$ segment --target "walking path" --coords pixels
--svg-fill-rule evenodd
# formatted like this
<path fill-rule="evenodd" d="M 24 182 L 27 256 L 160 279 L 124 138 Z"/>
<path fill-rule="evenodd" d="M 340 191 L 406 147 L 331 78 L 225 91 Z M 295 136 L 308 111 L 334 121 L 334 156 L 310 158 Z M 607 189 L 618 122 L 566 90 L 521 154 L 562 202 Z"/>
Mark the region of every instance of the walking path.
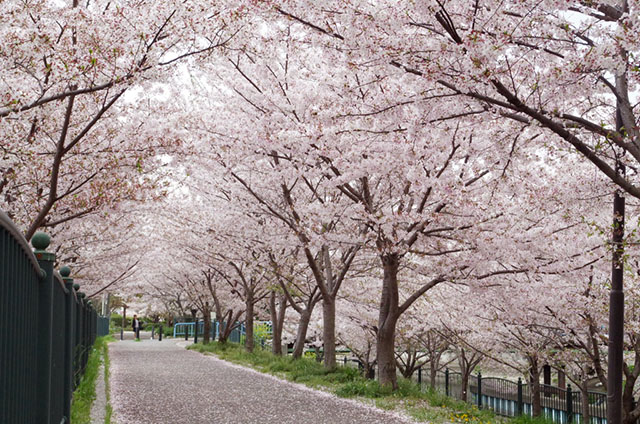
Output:
<path fill-rule="evenodd" d="M 117 424 L 176 424 L 180 423 L 199 424 L 250 424 L 254 423 L 293 424 L 338 424 L 375 423 L 386 424 L 412 422 L 397 415 L 366 406 L 356 401 L 341 399 L 326 393 L 317 391 L 208 356 L 184 349 L 188 342 L 166 339 L 161 342 L 156 340 L 130 341 L 120 341 L 110 344 L 111 375 L 110 379 L 111 401 L 114 413 L 113 418 Z"/>

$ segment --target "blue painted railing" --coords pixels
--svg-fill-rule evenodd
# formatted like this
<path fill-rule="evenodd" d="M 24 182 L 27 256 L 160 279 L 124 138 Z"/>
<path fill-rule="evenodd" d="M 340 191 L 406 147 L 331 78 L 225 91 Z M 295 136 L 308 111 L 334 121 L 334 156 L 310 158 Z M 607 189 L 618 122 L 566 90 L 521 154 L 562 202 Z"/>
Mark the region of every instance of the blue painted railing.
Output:
<path fill-rule="evenodd" d="M 195 326 L 195 322 L 180 322 L 174 324 L 173 331 L 173 337 L 184 337 L 186 332 L 187 337 L 194 337 Z M 237 343 L 243 342 L 245 334 L 245 328 L 244 324 L 240 323 L 237 328 L 231 331 L 229 337 L 229 341 Z M 219 338 L 220 328 L 220 323 L 217 321 L 212 321 L 210 337 L 215 340 Z M 204 321 L 198 321 L 198 335 L 202 335 L 204 332 Z"/>

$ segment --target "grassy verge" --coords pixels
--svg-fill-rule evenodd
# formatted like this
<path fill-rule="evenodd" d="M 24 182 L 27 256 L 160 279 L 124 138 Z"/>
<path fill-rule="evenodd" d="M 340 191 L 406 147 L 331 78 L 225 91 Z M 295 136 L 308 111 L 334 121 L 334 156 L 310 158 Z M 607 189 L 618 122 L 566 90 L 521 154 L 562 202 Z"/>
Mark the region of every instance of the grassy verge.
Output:
<path fill-rule="evenodd" d="M 421 422 L 474 424 L 489 424 L 507 422 L 506 418 L 498 417 L 489 410 L 479 410 L 470 404 L 452 399 L 433 391 L 422 392 L 415 383 L 404 379 L 399 380 L 399 389 L 393 393 L 389 388 L 378 385 L 377 381 L 364 379 L 356 368 L 340 367 L 333 371 L 326 371 L 322 364 L 310 359 L 293 360 L 289 357 L 274 356 L 270 352 L 258 350 L 251 354 L 244 351 L 243 347 L 234 343 L 220 344 L 214 342 L 208 345 L 196 344 L 188 348 L 203 353 L 212 353 L 224 360 L 251 367 L 262 372 L 269 373 L 285 379 L 330 392 L 340 397 L 354 398 L 383 409 L 402 412 Z M 521 422 L 517 424 L 544 424 Z"/>
<path fill-rule="evenodd" d="M 107 400 L 106 407 L 105 419 L 104 424 L 112 424 L 111 418 L 113 412 L 112 407 L 110 401 L 110 361 L 108 347 L 106 342 L 103 349 L 104 376 L 105 381 L 106 399 Z M 107 342 L 116 341 L 112 336 L 108 336 Z"/>
<path fill-rule="evenodd" d="M 107 346 L 108 342 L 114 340 L 111 336 L 104 336 L 96 339 L 88 360 L 84 375 L 81 382 L 74 392 L 71 408 L 71 421 L 75 424 L 91 424 L 91 407 L 96 397 L 96 382 L 99 372 L 99 368 L 103 358 L 108 348 Z"/>
<path fill-rule="evenodd" d="M 554 424 L 554 422 L 544 417 L 541 417 L 533 418 L 527 415 L 523 415 L 512 419 L 512 421 L 508 424 Z"/>

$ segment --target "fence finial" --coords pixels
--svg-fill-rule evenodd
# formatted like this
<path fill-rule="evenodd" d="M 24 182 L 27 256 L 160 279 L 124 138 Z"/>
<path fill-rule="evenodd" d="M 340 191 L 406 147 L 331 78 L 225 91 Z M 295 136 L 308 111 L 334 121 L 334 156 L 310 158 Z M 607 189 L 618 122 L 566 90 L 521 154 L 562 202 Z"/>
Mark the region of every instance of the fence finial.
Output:
<path fill-rule="evenodd" d="M 70 267 L 66 266 L 64 266 L 60 268 L 59 272 L 62 277 L 66 279 L 67 278 L 70 276 L 71 272 L 71 271 Z"/>
<path fill-rule="evenodd" d="M 55 262 L 55 253 L 45 251 L 50 244 L 51 243 L 51 239 L 49 235 L 43 232 L 36 232 L 32 238 L 31 241 L 32 246 L 35 248 L 34 254 L 39 261 L 44 261 Z"/>
<path fill-rule="evenodd" d="M 33 236 L 31 240 L 31 245 L 38 251 L 45 251 L 48 246 L 50 245 L 51 239 L 49 235 L 43 232 L 36 232 Z"/>

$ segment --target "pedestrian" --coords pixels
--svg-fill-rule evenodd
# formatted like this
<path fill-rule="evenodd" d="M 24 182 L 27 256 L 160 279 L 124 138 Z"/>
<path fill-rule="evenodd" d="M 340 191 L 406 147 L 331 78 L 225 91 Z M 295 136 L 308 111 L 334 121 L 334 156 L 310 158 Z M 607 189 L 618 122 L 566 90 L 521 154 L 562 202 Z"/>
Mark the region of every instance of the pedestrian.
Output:
<path fill-rule="evenodd" d="M 132 322 L 133 332 L 134 330 L 136 340 L 140 341 L 140 334 L 141 324 L 137 317 L 138 316 L 134 314 Z"/>

